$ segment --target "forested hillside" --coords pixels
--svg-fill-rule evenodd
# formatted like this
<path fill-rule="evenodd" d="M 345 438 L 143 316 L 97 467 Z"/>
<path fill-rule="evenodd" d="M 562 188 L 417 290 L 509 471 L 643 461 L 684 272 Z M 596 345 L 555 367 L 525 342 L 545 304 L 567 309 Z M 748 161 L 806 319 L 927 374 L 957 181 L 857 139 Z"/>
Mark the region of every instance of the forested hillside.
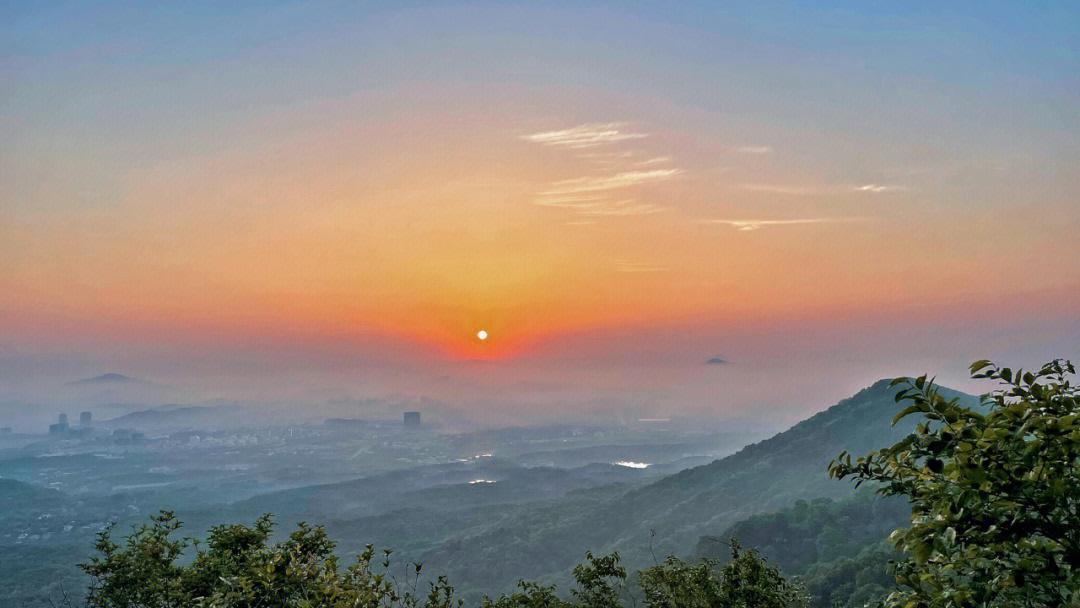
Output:
<path fill-rule="evenodd" d="M 912 431 L 915 421 L 903 421 L 893 428 L 892 421 L 901 408 L 895 401 L 896 390 L 884 380 L 769 439 L 747 447 L 732 456 L 666 477 L 643 487 L 593 501 L 578 496 L 536 505 L 488 530 L 454 539 L 424 554 L 421 559 L 464 585 L 504 590 L 521 577 L 566 582 L 569 570 L 586 550 L 620 553 L 632 569 L 652 565 L 653 555 L 688 555 L 702 536 L 719 535 L 740 520 L 787 507 L 799 500 L 822 498 L 841 499 L 852 494 L 852 487 L 828 479 L 827 463 L 843 450 L 858 454 L 893 442 Z M 959 397 L 965 406 L 977 406 L 977 398 L 942 388 L 942 395 Z"/>
<path fill-rule="evenodd" d="M 734 539 L 744 546 L 754 548 L 787 575 L 799 576 L 819 606 L 858 607 L 873 599 L 882 597 L 896 585 L 887 570 L 887 562 L 899 556 L 885 540 L 891 532 L 910 523 L 910 505 L 903 499 L 878 497 L 866 487 L 849 498 L 837 501 L 830 499 L 798 500 L 793 506 L 774 513 L 756 515 L 737 523 L 717 536 L 702 536 L 697 545 L 697 556 L 724 562 L 728 557 L 730 540 Z"/>

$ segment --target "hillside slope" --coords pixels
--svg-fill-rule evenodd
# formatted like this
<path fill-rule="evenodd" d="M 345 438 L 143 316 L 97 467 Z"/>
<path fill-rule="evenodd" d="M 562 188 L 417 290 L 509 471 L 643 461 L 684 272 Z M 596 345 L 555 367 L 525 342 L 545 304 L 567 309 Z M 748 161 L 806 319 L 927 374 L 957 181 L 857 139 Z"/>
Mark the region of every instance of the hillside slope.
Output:
<path fill-rule="evenodd" d="M 553 501 L 533 506 L 518 516 L 473 536 L 454 539 L 425 554 L 423 560 L 456 582 L 485 589 L 503 589 L 519 578 L 537 578 L 559 582 L 585 552 L 620 552 L 631 569 L 651 565 L 654 556 L 691 553 L 701 536 L 720 533 L 736 522 L 756 514 L 779 510 L 799 499 L 844 498 L 852 492 L 852 486 L 827 479 L 826 464 L 844 449 L 858 455 L 890 444 L 911 431 L 915 420 L 907 420 L 893 428 L 891 421 L 900 408 L 894 398 L 897 391 L 884 380 L 785 431 L 723 459 L 689 469 L 592 505 L 581 501 Z M 977 398 L 943 388 L 943 396 L 957 396 L 974 407 Z"/>

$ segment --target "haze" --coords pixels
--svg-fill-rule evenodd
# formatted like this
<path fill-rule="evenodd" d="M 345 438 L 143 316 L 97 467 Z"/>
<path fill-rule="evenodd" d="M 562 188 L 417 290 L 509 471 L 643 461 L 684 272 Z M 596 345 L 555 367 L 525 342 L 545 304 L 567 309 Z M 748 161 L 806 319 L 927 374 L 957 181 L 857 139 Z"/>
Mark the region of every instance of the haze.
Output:
<path fill-rule="evenodd" d="M 967 362 L 985 357 L 1022 365 L 1075 354 L 1080 338 L 1080 103 L 1076 5 L 1065 3 L 1034 13 L 1018 5 L 989 3 L 968 11 L 901 7 L 817 8 L 815 3 L 671 6 L 479 3 L 449 7 L 420 3 L 191 5 L 170 8 L 8 3 L 0 11 L 0 393 L 5 415 L 39 431 L 57 410 L 92 399 L 66 383 L 112 371 L 158 387 L 137 396 L 102 396 L 146 404 L 237 401 L 300 417 L 339 411 L 354 399 L 404 403 L 429 398 L 464 424 L 661 418 L 785 426 L 883 377 L 931 372 L 960 389 Z"/>

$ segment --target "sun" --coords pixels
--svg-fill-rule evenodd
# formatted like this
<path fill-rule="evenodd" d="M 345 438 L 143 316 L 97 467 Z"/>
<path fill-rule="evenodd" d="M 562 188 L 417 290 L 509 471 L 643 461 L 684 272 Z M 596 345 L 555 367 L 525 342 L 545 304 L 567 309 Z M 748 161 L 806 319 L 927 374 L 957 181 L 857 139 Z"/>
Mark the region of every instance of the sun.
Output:
<path fill-rule="evenodd" d="M 488 337 L 488 333 L 486 330 L 480 329 L 476 334 L 477 339 L 481 341 L 481 342 L 485 341 Z"/>

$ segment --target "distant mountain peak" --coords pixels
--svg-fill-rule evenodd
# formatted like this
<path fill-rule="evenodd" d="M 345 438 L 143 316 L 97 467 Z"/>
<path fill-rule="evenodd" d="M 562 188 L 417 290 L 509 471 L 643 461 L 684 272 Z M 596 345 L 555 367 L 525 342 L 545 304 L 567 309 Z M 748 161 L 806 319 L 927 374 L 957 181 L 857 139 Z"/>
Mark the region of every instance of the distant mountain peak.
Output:
<path fill-rule="evenodd" d="M 74 381 L 67 383 L 70 385 L 86 385 L 112 383 L 122 383 L 137 382 L 137 379 L 118 373 L 106 373 L 101 375 Z"/>

